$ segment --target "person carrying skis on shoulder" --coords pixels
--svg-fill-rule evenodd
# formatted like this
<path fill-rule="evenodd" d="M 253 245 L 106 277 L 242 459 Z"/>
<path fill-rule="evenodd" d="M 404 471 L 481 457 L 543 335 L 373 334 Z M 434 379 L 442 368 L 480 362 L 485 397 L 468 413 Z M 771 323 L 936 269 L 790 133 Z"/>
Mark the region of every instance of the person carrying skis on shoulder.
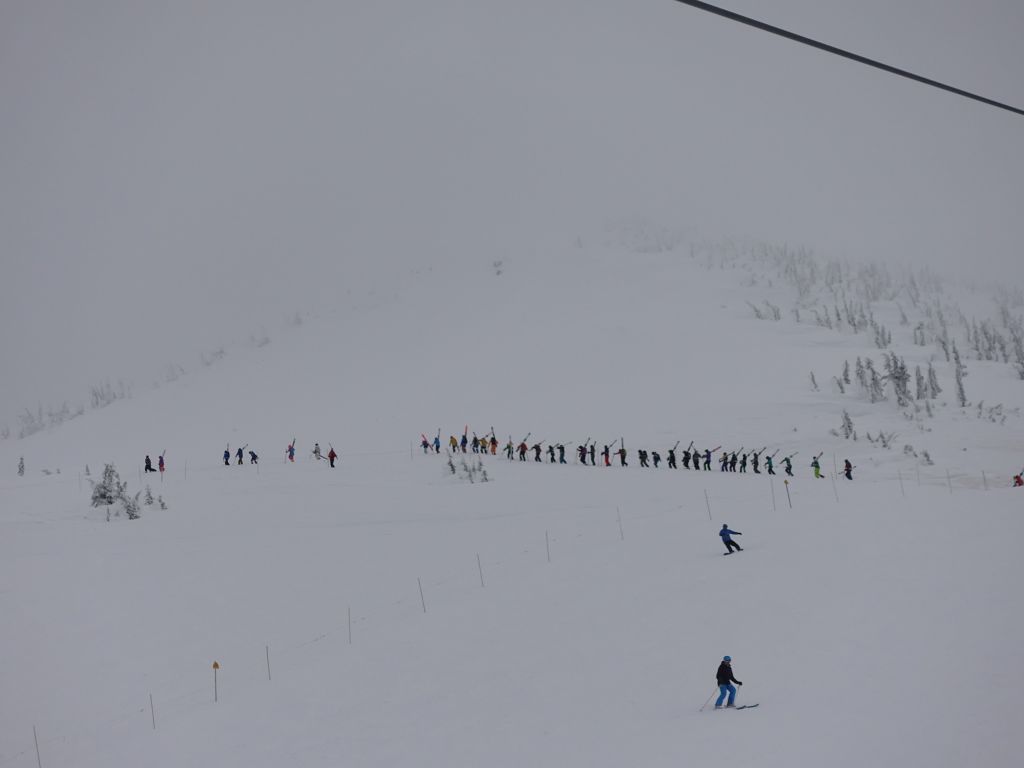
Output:
<path fill-rule="evenodd" d="M 237 450 L 235 454 L 237 461 L 237 465 L 243 465 L 244 448 L 247 446 L 242 446 Z"/>
<path fill-rule="evenodd" d="M 230 452 L 228 448 L 226 448 L 223 454 L 223 460 L 225 466 L 230 466 Z"/>
<path fill-rule="evenodd" d="M 728 700 L 724 707 L 728 708 L 735 708 L 735 703 L 736 689 L 733 685 L 733 683 L 742 687 L 742 682 L 735 679 L 733 673 L 731 666 L 731 656 L 725 655 L 717 671 L 716 678 L 720 693 L 715 705 L 715 710 L 723 708 L 723 703 L 728 695 Z"/>
<path fill-rule="evenodd" d="M 712 451 L 709 449 L 707 449 L 704 454 L 704 458 L 703 471 L 711 471 L 711 463 Z M 696 469 L 696 463 L 695 466 Z"/>
<path fill-rule="evenodd" d="M 144 462 L 144 470 L 146 473 L 155 472 L 156 470 L 152 466 L 150 455 L 146 455 Z"/>
<path fill-rule="evenodd" d="M 255 452 L 250 449 L 249 451 L 250 463 L 252 465 L 258 465 L 258 456 Z"/>
<path fill-rule="evenodd" d="M 162 453 L 158 458 L 158 468 L 161 475 L 165 470 L 165 465 L 164 454 Z"/>
<path fill-rule="evenodd" d="M 490 452 L 493 457 L 496 453 L 498 446 L 498 442 L 496 438 L 493 433 L 490 439 Z"/>
<path fill-rule="evenodd" d="M 844 475 L 848 480 L 852 480 L 852 470 L 855 468 L 847 458 L 844 462 Z"/>
<path fill-rule="evenodd" d="M 723 543 L 727 549 L 726 555 L 731 554 L 734 548 L 738 551 L 743 551 L 743 549 L 735 542 L 731 539 L 731 535 L 742 535 L 741 532 L 733 531 L 728 528 L 727 524 L 723 524 L 719 534 Z"/>
<path fill-rule="evenodd" d="M 290 462 L 294 463 L 295 459 L 295 440 L 293 439 L 292 443 L 288 445 L 286 449 L 286 453 L 287 457 Z"/>
<path fill-rule="evenodd" d="M 821 473 L 819 459 L 815 457 L 812 461 L 811 466 L 813 470 L 815 478 L 822 479 L 823 475 Z"/>
<path fill-rule="evenodd" d="M 773 464 L 773 459 L 771 456 L 767 456 L 765 460 L 767 474 L 771 475 L 775 475 Z"/>
<path fill-rule="evenodd" d="M 536 462 L 541 462 L 541 457 L 542 447 L 540 442 L 533 444 L 532 448 L 535 457 L 534 460 Z"/>
<path fill-rule="evenodd" d="M 549 445 L 547 450 L 549 457 L 549 463 L 556 463 L 555 452 L 555 448 L 553 445 Z"/>
<path fill-rule="evenodd" d="M 591 466 L 596 466 L 596 442 L 590 444 L 588 451 Z"/>
<path fill-rule="evenodd" d="M 690 469 L 690 459 L 691 455 L 688 448 L 683 450 L 682 457 L 682 464 L 685 469 Z"/>
<path fill-rule="evenodd" d="M 567 464 L 565 457 L 565 445 L 560 443 L 557 445 L 558 455 L 558 464 Z"/>
<path fill-rule="evenodd" d="M 335 460 L 339 457 L 331 445 L 329 452 L 327 456 L 331 468 L 335 468 Z"/>
<path fill-rule="evenodd" d="M 748 456 L 745 452 L 742 456 L 740 463 L 739 470 L 740 473 L 745 473 L 747 468 L 748 460 Z"/>
<path fill-rule="evenodd" d="M 792 465 L 790 457 L 784 457 L 782 460 L 785 466 L 785 474 L 788 476 L 793 477 Z"/>
<path fill-rule="evenodd" d="M 610 445 L 604 445 L 602 452 L 602 456 L 604 463 L 604 467 L 610 467 Z"/>
<path fill-rule="evenodd" d="M 627 467 L 628 465 L 626 460 L 627 456 L 627 452 L 624 447 L 620 447 L 620 449 L 616 452 L 619 457 L 621 467 Z"/>
<path fill-rule="evenodd" d="M 505 452 L 508 460 L 512 461 L 514 450 L 514 445 L 511 439 L 507 443 L 505 447 Z"/>
<path fill-rule="evenodd" d="M 578 461 L 582 464 L 586 464 L 587 445 L 583 444 L 580 444 L 577 449 L 578 457 Z"/>
<path fill-rule="evenodd" d="M 428 440 L 425 435 L 421 435 L 422 438 L 421 443 L 421 447 L 423 450 L 424 456 L 429 452 L 430 444 Z"/>
<path fill-rule="evenodd" d="M 675 449 L 673 448 L 669 448 L 667 454 L 667 464 L 668 468 L 675 469 L 677 468 Z"/>
<path fill-rule="evenodd" d="M 439 454 L 440 448 L 440 443 L 439 432 L 435 437 L 433 442 L 433 446 L 436 454 Z"/>
<path fill-rule="evenodd" d="M 524 441 L 519 444 L 518 448 L 519 460 L 522 461 L 526 461 L 526 455 L 528 448 L 527 444 Z"/>
<path fill-rule="evenodd" d="M 651 458 L 654 464 L 654 468 L 658 468 L 661 460 L 660 454 L 656 451 L 651 451 Z"/>
<path fill-rule="evenodd" d="M 720 471 L 724 472 L 728 471 L 729 459 L 728 453 L 723 453 L 720 462 Z"/>
<path fill-rule="evenodd" d="M 1013 477 L 1013 487 L 1024 487 L 1024 471 L 1021 472 Z"/>

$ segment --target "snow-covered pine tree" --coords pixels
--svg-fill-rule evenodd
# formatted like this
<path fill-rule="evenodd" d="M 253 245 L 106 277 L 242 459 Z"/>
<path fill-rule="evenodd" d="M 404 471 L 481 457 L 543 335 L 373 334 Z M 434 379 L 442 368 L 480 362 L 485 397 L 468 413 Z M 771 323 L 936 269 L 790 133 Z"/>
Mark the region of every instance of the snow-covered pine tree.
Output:
<path fill-rule="evenodd" d="M 867 388 L 870 402 L 875 403 L 885 400 L 883 381 L 881 377 L 875 369 L 872 360 L 868 358 L 865 364 L 868 380 L 868 384 Z"/>
<path fill-rule="evenodd" d="M 160 495 L 157 499 L 157 503 L 158 507 L 162 510 L 166 510 L 168 507 Z"/>
<path fill-rule="evenodd" d="M 128 486 L 128 482 L 121 482 L 121 478 L 116 467 L 112 464 L 108 464 L 103 469 L 103 477 L 99 481 L 89 480 L 92 484 L 92 507 L 110 506 L 123 497 Z"/>
<path fill-rule="evenodd" d="M 144 501 L 145 505 L 150 506 L 154 505 L 154 498 L 150 486 L 147 484 L 145 491 Z"/>
<path fill-rule="evenodd" d="M 120 499 L 127 517 L 131 520 L 140 518 L 140 511 L 139 500 L 140 492 L 137 492 L 132 498 L 124 494 L 121 495 Z"/>
<path fill-rule="evenodd" d="M 850 368 L 848 360 L 845 360 L 842 375 L 842 381 L 847 385 L 851 384 L 850 372 Z"/>
<path fill-rule="evenodd" d="M 858 356 L 855 363 L 855 377 L 862 388 L 866 391 L 869 389 L 869 386 L 865 367 L 860 357 Z"/>
<path fill-rule="evenodd" d="M 123 496 L 128 482 L 122 483 L 113 464 L 106 464 L 104 470 L 102 478 L 99 482 L 90 480 L 93 490 L 91 503 L 93 507 L 106 506 L 112 505 L 116 501 Z"/>
<path fill-rule="evenodd" d="M 849 439 L 854 435 L 854 430 L 851 417 L 848 412 L 844 409 L 842 414 L 841 433 L 845 439 Z"/>
<path fill-rule="evenodd" d="M 928 366 L 928 374 L 927 372 L 929 395 L 929 399 L 935 399 L 942 391 L 937 379 L 937 375 L 930 360 Z"/>
<path fill-rule="evenodd" d="M 962 362 L 955 341 L 952 343 L 952 354 L 954 366 L 954 371 L 957 390 L 957 398 L 961 407 L 966 407 L 967 401 L 963 383 L 963 380 L 967 374 L 966 367 Z"/>
<path fill-rule="evenodd" d="M 19 476 L 24 476 L 25 471 L 25 467 L 24 458 L 20 456 L 19 460 L 18 467 L 17 471 Z"/>
<path fill-rule="evenodd" d="M 926 380 L 918 364 L 915 368 L 916 396 L 916 400 L 926 400 L 928 397 L 928 388 Z"/>

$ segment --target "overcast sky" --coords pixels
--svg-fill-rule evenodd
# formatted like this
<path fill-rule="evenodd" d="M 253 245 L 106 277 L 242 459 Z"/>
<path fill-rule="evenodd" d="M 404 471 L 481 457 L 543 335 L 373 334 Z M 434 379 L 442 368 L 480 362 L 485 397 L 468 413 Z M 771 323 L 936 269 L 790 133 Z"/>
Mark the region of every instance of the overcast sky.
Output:
<path fill-rule="evenodd" d="M 715 236 L 746 236 L 811 245 L 828 255 L 912 260 L 1024 284 L 1024 118 L 833 57 L 667 0 L 394 0 L 390 2 L 296 1 L 2 0 L 0 7 L 0 418 L 23 406 L 83 400 L 89 384 L 107 375 L 149 384 L 169 361 L 194 362 L 200 351 L 282 321 L 284 315 L 344 300 L 345 287 L 429 261 L 509 256 L 550 234 L 595 230 L 609 220 L 641 216 Z M 1024 105 L 1024 4 L 1010 0 L 721 0 L 729 8 L 1014 105 Z"/>

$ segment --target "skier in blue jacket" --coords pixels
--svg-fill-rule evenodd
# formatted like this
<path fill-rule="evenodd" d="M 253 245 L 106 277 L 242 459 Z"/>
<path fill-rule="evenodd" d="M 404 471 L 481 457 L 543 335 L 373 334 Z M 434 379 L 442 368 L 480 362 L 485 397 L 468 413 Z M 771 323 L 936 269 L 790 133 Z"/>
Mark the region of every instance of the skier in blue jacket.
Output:
<path fill-rule="evenodd" d="M 728 694 L 727 708 L 735 708 L 735 701 L 736 689 L 731 683 L 741 686 L 744 684 L 733 677 L 731 665 L 731 656 L 725 655 L 717 671 L 716 677 L 720 693 L 715 705 L 715 709 L 721 709 Z"/>
<path fill-rule="evenodd" d="M 733 531 L 728 528 L 727 524 L 723 524 L 719 534 L 728 551 L 723 554 L 731 554 L 734 548 L 738 551 L 743 551 L 743 549 L 735 542 L 731 539 L 731 535 L 742 535 L 741 532 Z"/>

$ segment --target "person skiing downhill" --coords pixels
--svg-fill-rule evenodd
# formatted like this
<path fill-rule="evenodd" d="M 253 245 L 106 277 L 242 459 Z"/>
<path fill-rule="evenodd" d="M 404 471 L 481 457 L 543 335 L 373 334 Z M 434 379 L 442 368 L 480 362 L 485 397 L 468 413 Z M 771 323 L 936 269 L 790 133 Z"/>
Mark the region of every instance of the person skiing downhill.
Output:
<path fill-rule="evenodd" d="M 728 700 L 725 706 L 727 708 L 735 708 L 735 703 L 736 689 L 731 683 L 742 686 L 742 682 L 735 679 L 733 673 L 731 666 L 731 656 L 725 655 L 717 671 L 716 678 L 720 693 L 715 705 L 715 710 L 723 708 L 723 703 L 728 695 Z"/>
<path fill-rule="evenodd" d="M 152 466 L 150 455 L 146 455 L 144 462 L 144 470 L 146 473 L 155 472 L 156 470 Z"/>
<path fill-rule="evenodd" d="M 743 549 L 735 542 L 731 539 L 731 535 L 742 535 L 741 532 L 733 531 L 728 528 L 727 524 L 723 524 L 719 534 L 723 543 L 727 549 L 726 555 L 731 554 L 734 548 L 738 551 L 743 551 Z"/>

